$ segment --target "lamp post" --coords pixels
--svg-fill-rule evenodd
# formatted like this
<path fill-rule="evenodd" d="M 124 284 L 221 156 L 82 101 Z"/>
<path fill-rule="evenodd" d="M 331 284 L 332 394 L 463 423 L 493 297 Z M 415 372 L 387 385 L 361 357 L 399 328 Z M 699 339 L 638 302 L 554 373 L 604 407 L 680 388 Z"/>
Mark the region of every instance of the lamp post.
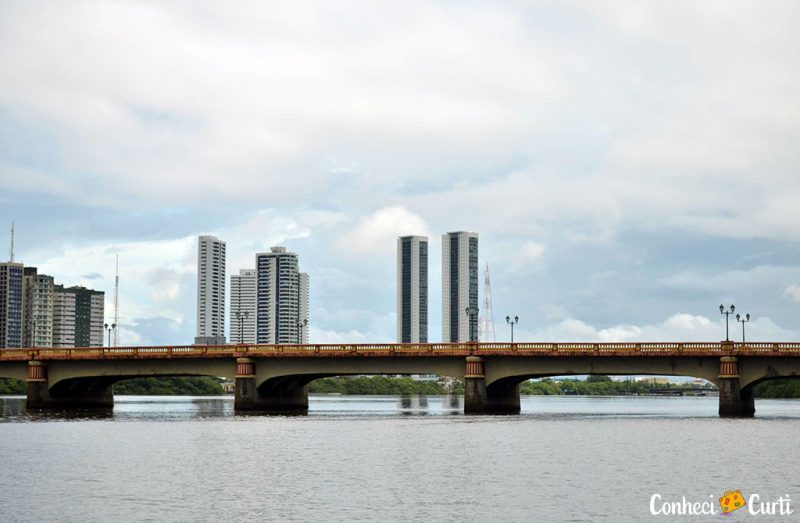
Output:
<path fill-rule="evenodd" d="M 111 335 L 112 331 L 116 329 L 116 324 L 114 323 L 110 324 L 106 323 L 105 322 L 104 327 L 108 334 L 108 346 L 110 349 L 111 345 Z"/>
<path fill-rule="evenodd" d="M 734 313 L 735 307 L 732 303 L 729 310 L 725 310 L 725 307 L 722 305 L 719 306 L 720 313 L 726 316 L 726 342 L 729 341 L 729 329 L 728 324 L 729 316 Z"/>
<path fill-rule="evenodd" d="M 477 317 L 479 310 L 477 307 L 469 307 L 465 308 L 465 313 L 467 314 L 469 323 L 469 342 L 476 342 L 478 341 L 475 327 L 477 327 Z M 475 319 L 473 322 L 473 318 Z"/>
<path fill-rule="evenodd" d="M 298 345 L 302 343 L 303 335 L 302 337 L 303 332 L 303 328 L 306 328 L 308 324 L 308 320 L 309 319 L 305 318 L 302 320 L 297 319 L 298 335 L 298 342 L 297 340 Z"/>
<path fill-rule="evenodd" d="M 249 317 L 249 311 L 237 311 L 236 316 L 239 321 L 239 343 L 242 344 L 244 343 L 243 336 L 243 328 L 244 320 Z"/>
<path fill-rule="evenodd" d="M 750 320 L 750 314 L 748 313 L 743 317 L 742 317 L 738 314 L 736 314 L 736 320 L 742 324 L 742 343 L 745 343 L 745 323 L 749 322 Z"/>
<path fill-rule="evenodd" d="M 510 317 L 511 316 L 506 316 L 506 321 L 511 327 L 511 342 L 513 345 L 514 341 L 514 328 L 515 324 L 517 324 L 519 319 L 518 316 L 514 316 L 513 322 Z"/>

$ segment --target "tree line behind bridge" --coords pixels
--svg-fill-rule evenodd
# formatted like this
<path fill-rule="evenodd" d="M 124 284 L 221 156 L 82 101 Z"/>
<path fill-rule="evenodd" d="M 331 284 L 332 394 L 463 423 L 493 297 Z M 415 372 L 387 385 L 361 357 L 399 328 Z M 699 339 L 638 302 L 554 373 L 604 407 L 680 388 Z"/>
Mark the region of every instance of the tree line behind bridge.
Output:
<path fill-rule="evenodd" d="M 450 390 L 441 383 L 434 381 L 419 381 L 406 377 L 361 376 L 357 377 L 339 377 L 318 379 L 309 384 L 309 393 L 334 393 L 356 395 L 400 395 L 407 394 L 434 395 L 463 392 L 463 384 L 456 382 L 455 390 Z M 677 389 L 695 388 L 688 384 L 661 384 L 644 381 L 613 381 L 606 376 L 590 376 L 585 380 L 558 380 L 547 379 L 523 382 L 520 386 L 521 395 L 582 395 L 599 396 L 622 395 L 643 395 Z M 220 395 L 224 394 L 221 380 L 213 377 L 154 377 L 128 379 L 114 384 L 114 393 L 118 395 Z M 754 395 L 758 398 L 800 398 L 800 379 L 773 379 L 755 386 Z M 0 395 L 25 395 L 26 383 L 20 380 L 0 379 Z M 696 386 L 697 392 L 710 390 Z"/>

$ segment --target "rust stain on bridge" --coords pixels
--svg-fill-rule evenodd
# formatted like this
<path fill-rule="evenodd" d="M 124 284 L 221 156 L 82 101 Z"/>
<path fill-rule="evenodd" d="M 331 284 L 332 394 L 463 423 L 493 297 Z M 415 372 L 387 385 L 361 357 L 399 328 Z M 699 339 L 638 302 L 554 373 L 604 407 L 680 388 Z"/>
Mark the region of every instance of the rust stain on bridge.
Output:
<path fill-rule="evenodd" d="M 142 347 L 0 349 L 0 361 L 151 359 L 257 357 L 384 357 L 388 356 L 407 357 L 474 356 L 574 357 L 579 356 L 609 357 L 742 356 L 800 356 L 800 343 L 753 342 L 749 343 L 697 342 L 612 343 L 485 343 L 415 344 L 337 344 L 291 345 L 154 346 Z"/>

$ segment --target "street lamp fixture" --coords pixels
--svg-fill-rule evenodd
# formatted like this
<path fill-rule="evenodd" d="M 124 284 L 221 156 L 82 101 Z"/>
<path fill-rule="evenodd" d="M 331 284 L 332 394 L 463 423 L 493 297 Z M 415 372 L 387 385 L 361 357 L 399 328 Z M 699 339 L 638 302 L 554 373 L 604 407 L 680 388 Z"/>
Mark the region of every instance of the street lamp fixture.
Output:
<path fill-rule="evenodd" d="M 303 335 L 303 329 L 307 327 L 308 323 L 308 319 L 304 318 L 303 320 L 297 320 L 296 324 L 298 328 L 298 342 L 297 340 L 298 345 L 302 343 Z"/>
<path fill-rule="evenodd" d="M 742 317 L 738 314 L 736 314 L 736 320 L 742 324 L 742 343 L 745 343 L 745 323 L 749 322 L 750 320 L 750 314 L 748 313 L 743 317 Z"/>
<path fill-rule="evenodd" d="M 477 317 L 479 312 L 479 308 L 470 306 L 465 308 L 465 312 L 469 319 L 469 342 L 477 342 L 478 338 L 476 330 L 477 330 Z"/>
<path fill-rule="evenodd" d="M 108 335 L 108 346 L 110 349 L 111 345 L 111 334 L 116 328 L 116 324 L 114 323 L 110 324 L 106 323 L 104 325 L 104 329 L 107 331 Z"/>
<path fill-rule="evenodd" d="M 239 343 L 242 344 L 244 343 L 243 337 L 244 333 L 243 330 L 244 326 L 244 322 L 249 316 L 249 311 L 237 311 L 236 316 L 239 321 Z"/>
<path fill-rule="evenodd" d="M 729 309 L 730 310 L 725 310 L 725 307 L 722 305 L 719 306 L 720 313 L 726 316 L 726 342 L 730 341 L 729 338 L 729 328 L 728 326 L 729 316 L 734 313 L 736 307 L 732 304 Z"/>
<path fill-rule="evenodd" d="M 511 327 L 511 341 L 512 345 L 514 342 L 514 328 L 515 324 L 517 324 L 519 319 L 518 316 L 515 316 L 512 321 L 510 317 L 511 316 L 506 316 L 506 321 Z"/>

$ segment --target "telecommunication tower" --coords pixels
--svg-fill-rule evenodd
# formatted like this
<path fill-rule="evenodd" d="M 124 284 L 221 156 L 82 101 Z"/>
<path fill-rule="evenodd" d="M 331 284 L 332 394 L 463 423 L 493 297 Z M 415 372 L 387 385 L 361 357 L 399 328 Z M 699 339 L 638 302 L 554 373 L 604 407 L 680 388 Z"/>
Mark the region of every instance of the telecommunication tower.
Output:
<path fill-rule="evenodd" d="M 10 250 L 10 259 L 9 261 L 13 263 L 14 261 L 14 248 L 15 232 L 14 223 L 12 220 L 11 225 Z"/>
<path fill-rule="evenodd" d="M 479 340 L 482 342 L 496 342 L 492 304 L 491 287 L 488 262 L 485 269 L 484 290 L 484 297 L 483 306 L 481 311 L 482 317 L 479 322 Z"/>
<path fill-rule="evenodd" d="M 118 316 L 119 309 L 118 305 L 119 291 L 119 256 L 117 253 L 116 258 L 116 270 L 115 281 L 114 304 L 114 324 L 117 327 L 113 329 L 113 346 L 117 346 L 118 335 L 119 329 L 119 314 Z"/>

